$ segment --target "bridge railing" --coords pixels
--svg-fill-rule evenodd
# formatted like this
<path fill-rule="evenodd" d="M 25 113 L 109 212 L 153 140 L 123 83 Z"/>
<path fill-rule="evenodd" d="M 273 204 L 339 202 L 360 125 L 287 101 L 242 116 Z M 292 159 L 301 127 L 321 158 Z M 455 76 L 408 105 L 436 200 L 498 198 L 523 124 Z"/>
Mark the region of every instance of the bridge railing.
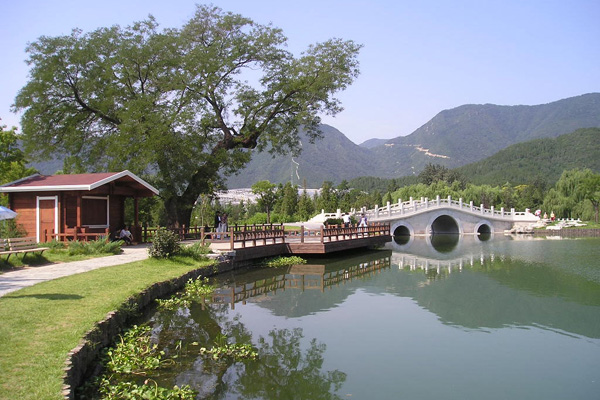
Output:
<path fill-rule="evenodd" d="M 449 195 L 446 199 L 438 196 L 434 199 L 429 199 L 424 197 L 419 200 L 411 198 L 408 202 L 400 200 L 393 204 L 389 203 L 383 207 L 376 206 L 376 209 L 368 210 L 363 209 L 362 211 L 368 218 L 376 220 L 396 217 L 413 214 L 427 210 L 443 207 L 445 208 L 449 207 L 459 209 L 465 212 L 491 217 L 498 219 L 514 220 L 531 218 L 532 214 L 527 211 L 523 212 L 516 212 L 514 208 L 506 211 L 502 206 L 499 210 L 492 206 L 486 209 L 483 204 L 477 206 L 471 201 L 467 203 L 461 198 L 457 200 L 453 199 Z"/>

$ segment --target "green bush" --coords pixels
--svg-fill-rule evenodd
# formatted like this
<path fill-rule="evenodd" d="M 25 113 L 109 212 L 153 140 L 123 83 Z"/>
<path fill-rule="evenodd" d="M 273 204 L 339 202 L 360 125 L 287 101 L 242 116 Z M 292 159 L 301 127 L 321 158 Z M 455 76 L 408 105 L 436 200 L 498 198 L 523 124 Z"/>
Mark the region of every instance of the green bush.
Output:
<path fill-rule="evenodd" d="M 197 242 L 193 244 L 188 246 L 182 246 L 179 254 L 190 257 L 196 260 L 201 260 L 205 258 L 207 254 L 211 253 L 210 246 L 206 245 L 203 246 L 201 242 Z"/>
<path fill-rule="evenodd" d="M 77 255 L 111 254 L 119 254 L 121 251 L 122 241 L 110 242 L 104 239 L 98 239 L 100 240 L 88 241 L 72 241 L 68 242 L 68 254 L 72 256 Z"/>
<path fill-rule="evenodd" d="M 150 257 L 157 258 L 167 258 L 179 253 L 181 251 L 181 247 L 179 241 L 179 237 L 174 233 L 170 231 L 165 228 L 158 228 L 156 232 L 152 238 L 152 242 L 148 250 Z"/>
<path fill-rule="evenodd" d="M 343 220 L 340 218 L 329 218 L 323 222 L 325 226 L 334 225 L 343 225 Z"/>

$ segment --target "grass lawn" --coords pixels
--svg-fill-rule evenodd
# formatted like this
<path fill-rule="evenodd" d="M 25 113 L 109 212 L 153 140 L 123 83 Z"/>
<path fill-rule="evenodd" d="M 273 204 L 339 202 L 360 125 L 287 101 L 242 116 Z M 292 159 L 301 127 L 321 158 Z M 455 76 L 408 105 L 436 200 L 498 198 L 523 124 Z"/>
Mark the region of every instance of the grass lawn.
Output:
<path fill-rule="evenodd" d="M 115 310 L 128 298 L 155 283 L 180 276 L 191 270 L 211 265 L 213 261 L 197 261 L 191 258 L 177 257 L 170 260 L 150 259 L 134 263 L 104 268 L 42 283 L 13 292 L 0 298 L 0 399 L 40 400 L 61 398 L 63 368 L 68 352 L 77 346 L 82 336 L 109 312 Z"/>

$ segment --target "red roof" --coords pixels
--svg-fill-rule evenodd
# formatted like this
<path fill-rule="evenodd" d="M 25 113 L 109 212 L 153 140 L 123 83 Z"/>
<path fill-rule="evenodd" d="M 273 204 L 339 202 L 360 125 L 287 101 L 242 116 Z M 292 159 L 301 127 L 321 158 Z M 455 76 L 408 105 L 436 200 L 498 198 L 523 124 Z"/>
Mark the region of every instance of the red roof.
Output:
<path fill-rule="evenodd" d="M 149 184 L 129 171 L 125 171 L 114 173 L 99 173 L 77 174 L 53 175 L 46 176 L 37 174 L 0 186 L 0 192 L 52 191 L 71 190 L 91 190 L 116 180 L 130 182 L 135 186 L 140 186 L 157 195 L 159 191 Z"/>

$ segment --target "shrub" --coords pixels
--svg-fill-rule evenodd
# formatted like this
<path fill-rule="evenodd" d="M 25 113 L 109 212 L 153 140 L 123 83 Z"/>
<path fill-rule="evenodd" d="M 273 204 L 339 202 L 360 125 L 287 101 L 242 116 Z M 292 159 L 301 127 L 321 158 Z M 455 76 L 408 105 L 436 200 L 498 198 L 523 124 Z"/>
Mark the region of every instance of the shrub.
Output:
<path fill-rule="evenodd" d="M 201 242 L 197 242 L 193 244 L 188 246 L 183 246 L 180 251 L 181 255 L 190 257 L 196 260 L 201 260 L 205 258 L 207 254 L 211 253 L 210 246 L 206 245 L 203 246 Z"/>
<path fill-rule="evenodd" d="M 75 255 L 83 255 L 106 254 L 119 254 L 121 251 L 122 241 L 110 242 L 104 239 L 99 239 L 92 241 L 70 241 L 68 244 L 68 254 L 72 256 Z"/>
<path fill-rule="evenodd" d="M 325 219 L 324 224 L 325 226 L 334 225 L 343 225 L 343 220 L 340 218 L 330 218 L 326 220 Z"/>
<path fill-rule="evenodd" d="M 155 234 L 152 238 L 152 243 L 148 250 L 150 257 L 157 258 L 167 258 L 172 256 L 180 252 L 181 248 L 178 236 L 174 233 L 164 228 L 158 228 Z"/>

